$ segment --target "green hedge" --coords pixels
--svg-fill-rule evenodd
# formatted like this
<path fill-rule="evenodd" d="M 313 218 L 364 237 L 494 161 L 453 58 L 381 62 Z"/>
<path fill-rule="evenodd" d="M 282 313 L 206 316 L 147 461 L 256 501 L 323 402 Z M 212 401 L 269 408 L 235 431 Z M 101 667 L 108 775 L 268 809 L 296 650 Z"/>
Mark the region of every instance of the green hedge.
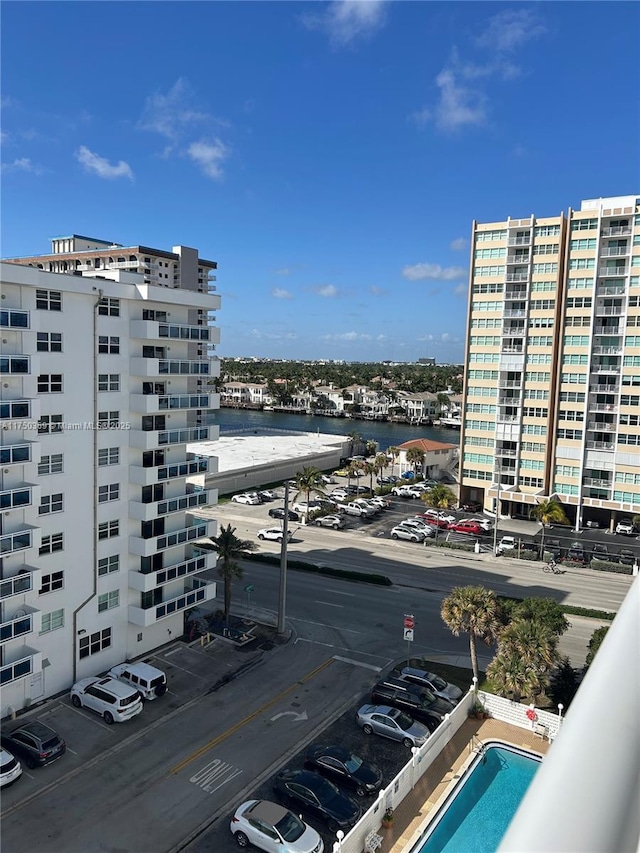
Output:
<path fill-rule="evenodd" d="M 611 621 L 615 618 L 616 614 L 611 612 L 569 605 L 560 604 L 560 608 L 565 615 L 574 615 L 603 620 Z M 518 604 L 526 599 L 507 596 L 496 595 L 499 601 Z"/>
<path fill-rule="evenodd" d="M 290 569 L 339 578 L 346 580 L 384 586 L 391 586 L 392 582 L 387 576 L 371 573 L 345 570 L 326 566 L 322 566 L 296 559 L 287 559 L 287 567 Z M 267 563 L 273 565 L 280 566 L 280 556 L 268 554 L 247 554 L 245 559 Z"/>
<path fill-rule="evenodd" d="M 631 575 L 633 570 L 631 566 L 625 565 L 608 561 L 596 559 L 591 559 L 590 568 L 597 571 L 601 571 L 625 574 Z"/>

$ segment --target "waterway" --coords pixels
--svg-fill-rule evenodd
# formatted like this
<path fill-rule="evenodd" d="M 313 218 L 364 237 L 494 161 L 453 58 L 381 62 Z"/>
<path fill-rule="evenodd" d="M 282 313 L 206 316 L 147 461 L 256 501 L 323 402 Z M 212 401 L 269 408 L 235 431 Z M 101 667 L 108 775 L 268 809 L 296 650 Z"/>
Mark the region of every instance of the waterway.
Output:
<path fill-rule="evenodd" d="M 355 430 L 366 440 L 377 441 L 380 452 L 413 439 L 423 438 L 457 445 L 460 437 L 459 431 L 449 429 L 388 422 L 325 417 L 319 416 L 240 409 L 222 408 L 213 415 L 210 422 L 219 425 L 221 434 L 232 429 L 282 429 L 315 432 L 337 435 L 346 435 Z"/>

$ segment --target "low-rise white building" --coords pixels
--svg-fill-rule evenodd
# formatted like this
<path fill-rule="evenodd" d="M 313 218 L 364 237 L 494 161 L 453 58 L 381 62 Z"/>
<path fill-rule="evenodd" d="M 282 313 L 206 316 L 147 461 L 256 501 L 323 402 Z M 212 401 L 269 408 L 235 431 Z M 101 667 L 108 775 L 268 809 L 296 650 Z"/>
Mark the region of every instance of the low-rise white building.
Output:
<path fill-rule="evenodd" d="M 407 459 L 407 453 L 414 448 L 424 452 L 424 459 L 421 466 L 418 466 L 418 473 L 422 467 L 423 476 L 437 478 L 443 472 L 450 471 L 458 456 L 458 446 L 453 444 L 447 444 L 428 439 L 414 439 L 398 445 L 399 455 L 399 468 L 401 472 L 414 470 L 414 464 Z"/>
<path fill-rule="evenodd" d="M 215 566 L 215 554 L 200 555 L 193 543 L 216 532 L 216 522 L 197 517 L 198 508 L 216 502 L 217 494 L 186 480 L 215 471 L 215 461 L 186 452 L 188 442 L 215 439 L 218 428 L 207 426 L 207 412 L 219 405 L 207 382 L 220 371 L 212 350 L 220 337 L 208 318 L 221 302 L 209 282 L 216 263 L 199 259 L 197 249 L 178 246 L 171 252 L 140 247 L 123 247 L 84 237 L 57 238 L 53 254 L 0 263 L 2 352 L 0 502 L 1 581 L 0 586 L 2 717 L 68 688 L 78 678 L 102 672 L 121 661 L 139 656 L 182 634 L 184 610 L 216 596 L 215 583 L 200 580 L 200 573 Z"/>

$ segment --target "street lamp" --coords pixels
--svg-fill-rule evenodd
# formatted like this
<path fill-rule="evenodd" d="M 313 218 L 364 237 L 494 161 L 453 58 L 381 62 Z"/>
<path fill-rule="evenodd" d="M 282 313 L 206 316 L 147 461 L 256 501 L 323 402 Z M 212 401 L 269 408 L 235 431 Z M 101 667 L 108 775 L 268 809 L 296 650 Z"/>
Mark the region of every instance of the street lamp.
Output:
<path fill-rule="evenodd" d="M 498 469 L 497 484 L 497 494 L 495 512 L 495 520 L 493 542 L 493 548 L 494 556 L 497 556 L 497 548 L 498 526 L 499 517 L 500 509 L 500 485 L 501 469 Z"/>
<path fill-rule="evenodd" d="M 281 545 L 280 576 L 279 602 L 277 626 L 277 634 L 282 635 L 285 631 L 286 586 L 287 558 L 288 532 L 289 510 L 289 485 L 287 481 L 285 484 L 284 504 L 283 532 Z"/>

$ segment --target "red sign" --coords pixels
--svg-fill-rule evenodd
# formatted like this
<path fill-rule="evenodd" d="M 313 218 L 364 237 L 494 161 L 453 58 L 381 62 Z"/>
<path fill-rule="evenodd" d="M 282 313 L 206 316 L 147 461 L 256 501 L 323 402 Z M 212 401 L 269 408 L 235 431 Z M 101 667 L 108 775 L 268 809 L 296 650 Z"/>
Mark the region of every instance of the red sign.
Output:
<path fill-rule="evenodd" d="M 410 630 L 414 629 L 415 624 L 414 621 L 414 616 L 406 614 L 404 617 L 404 628 Z"/>

